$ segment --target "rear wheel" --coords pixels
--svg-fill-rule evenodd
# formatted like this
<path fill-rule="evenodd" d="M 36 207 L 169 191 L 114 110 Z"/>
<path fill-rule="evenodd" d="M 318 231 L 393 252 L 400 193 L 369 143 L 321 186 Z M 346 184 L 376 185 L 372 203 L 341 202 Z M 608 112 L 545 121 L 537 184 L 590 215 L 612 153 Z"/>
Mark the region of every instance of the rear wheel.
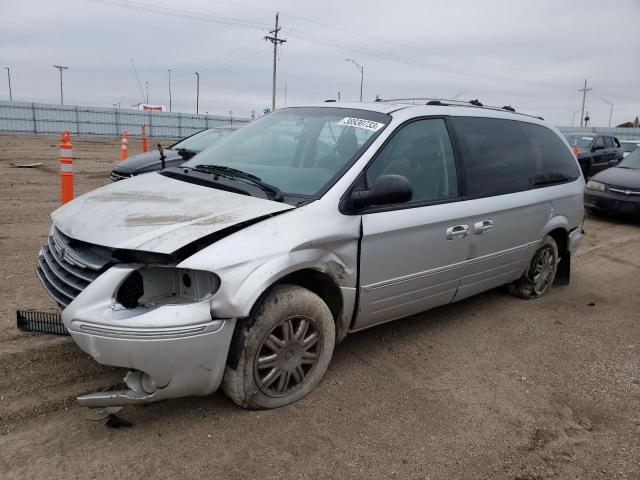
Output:
<path fill-rule="evenodd" d="M 553 237 L 547 235 L 536 252 L 526 273 L 517 281 L 510 285 L 510 293 L 525 299 L 531 299 L 540 297 L 546 293 L 551 287 L 555 279 L 557 268 L 559 261 L 557 244 Z"/>
<path fill-rule="evenodd" d="M 322 379 L 331 360 L 335 339 L 335 323 L 330 310 L 321 298 L 307 289 L 293 285 L 278 285 L 268 294 L 243 332 L 244 340 L 238 364 L 235 369 L 227 365 L 223 382 L 223 390 L 238 405 L 252 409 L 275 408 L 289 404 L 302 398 L 312 391 Z"/>

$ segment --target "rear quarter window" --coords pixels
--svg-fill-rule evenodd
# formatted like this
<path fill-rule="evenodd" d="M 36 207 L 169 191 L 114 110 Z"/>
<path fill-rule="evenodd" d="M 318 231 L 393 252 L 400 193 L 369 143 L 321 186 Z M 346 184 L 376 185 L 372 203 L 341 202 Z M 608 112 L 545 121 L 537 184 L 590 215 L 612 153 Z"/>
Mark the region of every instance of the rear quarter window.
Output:
<path fill-rule="evenodd" d="M 573 155 L 556 133 L 544 126 L 520 121 L 477 117 L 453 117 L 452 122 L 462 151 L 466 192 L 468 198 L 478 198 L 524 191 L 576 180 L 580 175 L 580 171 Z"/>

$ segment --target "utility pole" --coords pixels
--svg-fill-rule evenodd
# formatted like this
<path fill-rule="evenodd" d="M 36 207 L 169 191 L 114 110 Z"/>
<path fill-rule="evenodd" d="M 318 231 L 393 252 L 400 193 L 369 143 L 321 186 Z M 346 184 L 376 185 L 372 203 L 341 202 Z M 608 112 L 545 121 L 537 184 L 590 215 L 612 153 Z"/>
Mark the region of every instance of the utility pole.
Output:
<path fill-rule="evenodd" d="M 360 91 L 360 102 L 362 102 L 363 96 L 363 67 L 354 60 L 349 58 L 345 60 L 345 61 L 353 63 L 355 67 L 359 70 L 361 74 Z"/>
<path fill-rule="evenodd" d="M 12 94 L 11 83 L 10 72 L 10 68 L 8 67 L 4 67 L 7 71 L 8 80 L 9 94 L 9 98 L 11 102 L 12 100 Z"/>
<path fill-rule="evenodd" d="M 601 100 L 610 106 L 610 113 L 608 126 L 610 129 L 611 125 L 612 116 L 613 108 L 613 103 L 612 103 L 607 100 L 603 98 L 601 98 Z"/>
<path fill-rule="evenodd" d="M 62 75 L 62 71 L 64 70 L 68 70 L 68 67 L 66 66 L 54 65 L 53 67 L 58 69 L 60 74 L 60 91 L 61 105 L 64 105 L 63 98 L 63 90 Z"/>
<path fill-rule="evenodd" d="M 171 113 L 172 109 L 172 103 L 171 84 L 171 69 L 169 69 L 167 70 L 169 75 L 168 79 L 169 93 L 169 110 Z"/>
<path fill-rule="evenodd" d="M 149 81 L 145 81 L 146 95 L 146 104 L 149 104 L 149 88 L 148 90 L 149 85 Z"/>
<path fill-rule="evenodd" d="M 199 111 L 199 80 L 200 76 L 198 72 L 195 72 L 195 73 L 197 80 L 196 100 L 196 112 L 198 115 Z"/>
<path fill-rule="evenodd" d="M 584 114 L 585 105 L 586 93 L 592 90 L 592 88 L 587 88 L 587 81 L 586 79 L 584 83 L 584 87 L 585 88 L 577 90 L 583 93 L 582 103 L 581 116 L 581 127 L 587 125 L 585 125 Z"/>
<path fill-rule="evenodd" d="M 263 38 L 273 43 L 273 68 L 272 91 L 272 111 L 275 111 L 276 107 L 276 81 L 277 59 L 277 49 L 278 45 L 283 43 L 287 41 L 286 39 L 278 38 L 278 34 L 281 29 L 279 26 L 279 13 L 276 13 L 275 22 L 275 28 L 268 33 L 272 34 Z"/>

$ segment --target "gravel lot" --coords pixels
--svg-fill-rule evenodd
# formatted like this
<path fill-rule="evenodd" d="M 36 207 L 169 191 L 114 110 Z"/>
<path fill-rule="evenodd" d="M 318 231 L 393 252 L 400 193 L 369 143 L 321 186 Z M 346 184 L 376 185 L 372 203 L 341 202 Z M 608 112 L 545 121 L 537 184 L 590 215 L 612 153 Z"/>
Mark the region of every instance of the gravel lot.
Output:
<path fill-rule="evenodd" d="M 0 134 L 0 194 L 4 207 L 0 212 L 0 478 L 127 478 L 134 477 L 291 478 L 550 479 L 640 479 L 640 223 L 606 218 L 587 218 L 585 241 L 574 261 L 571 286 L 554 288 L 546 297 L 533 301 L 519 300 L 497 290 L 448 306 L 350 336 L 336 350 L 330 370 L 315 392 L 295 405 L 271 411 L 244 411 L 221 394 L 125 408 L 120 416 L 135 423 L 133 428 L 114 430 L 87 418 L 91 412 L 74 405 L 75 395 L 119 383 L 123 371 L 97 365 L 67 338 L 19 333 L 15 328 L 15 308 L 55 308 L 33 273 L 37 253 L 49 230 L 49 214 L 58 204 L 58 137 Z M 104 184 L 119 152 L 118 138 L 73 138 L 77 194 Z M 42 161 L 38 169 L 11 169 L 10 162 Z M 131 139 L 130 152 L 141 151 L 137 140 Z"/>

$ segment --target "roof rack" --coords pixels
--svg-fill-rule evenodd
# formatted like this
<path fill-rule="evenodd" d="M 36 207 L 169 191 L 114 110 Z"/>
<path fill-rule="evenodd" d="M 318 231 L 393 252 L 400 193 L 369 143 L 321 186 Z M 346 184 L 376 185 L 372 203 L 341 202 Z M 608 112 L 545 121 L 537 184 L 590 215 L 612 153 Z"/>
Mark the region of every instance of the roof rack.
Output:
<path fill-rule="evenodd" d="M 484 105 L 477 99 L 467 101 L 463 100 L 429 97 L 415 97 L 399 98 L 383 99 L 377 96 L 375 102 L 407 103 L 406 102 L 426 101 L 426 105 L 437 106 L 457 106 L 481 108 L 496 111 L 508 111 L 508 112 L 544 120 L 543 117 L 539 116 L 516 112 L 512 106 L 506 105 L 502 107 L 496 106 Z"/>

